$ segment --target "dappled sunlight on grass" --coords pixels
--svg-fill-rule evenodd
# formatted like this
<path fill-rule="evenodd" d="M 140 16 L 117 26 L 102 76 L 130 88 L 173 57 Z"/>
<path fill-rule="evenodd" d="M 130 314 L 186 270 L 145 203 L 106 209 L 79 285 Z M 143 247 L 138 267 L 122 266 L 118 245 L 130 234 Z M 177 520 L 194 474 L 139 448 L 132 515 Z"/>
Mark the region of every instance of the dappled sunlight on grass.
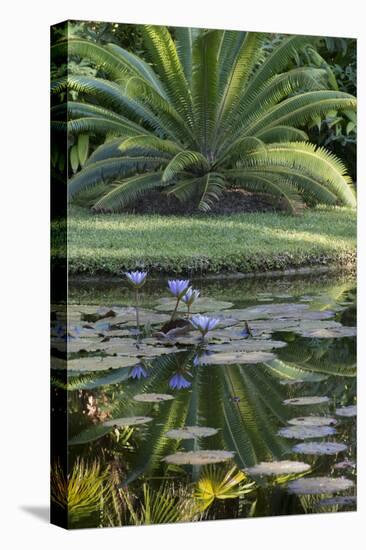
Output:
<path fill-rule="evenodd" d="M 68 224 L 68 241 L 71 272 L 87 272 L 104 271 L 110 273 L 118 273 L 123 269 L 142 266 L 160 271 L 171 270 L 182 271 L 186 270 L 215 271 L 224 269 L 250 271 L 260 269 L 271 269 L 329 261 L 346 261 L 340 257 L 355 253 L 356 212 L 346 208 L 323 208 L 306 211 L 302 216 L 292 217 L 284 214 L 262 213 L 240 214 L 212 217 L 200 215 L 190 217 L 122 214 L 118 215 L 93 215 L 79 209 L 73 209 Z"/>

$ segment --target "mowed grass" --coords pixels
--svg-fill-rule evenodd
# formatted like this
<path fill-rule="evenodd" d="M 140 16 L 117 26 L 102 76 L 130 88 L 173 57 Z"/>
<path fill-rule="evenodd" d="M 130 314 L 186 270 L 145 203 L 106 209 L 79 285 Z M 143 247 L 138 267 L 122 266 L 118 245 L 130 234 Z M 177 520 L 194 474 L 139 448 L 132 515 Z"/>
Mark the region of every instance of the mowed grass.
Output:
<path fill-rule="evenodd" d="M 123 270 L 142 268 L 154 273 L 184 274 L 215 273 L 226 271 L 252 272 L 267 271 L 317 265 L 337 264 L 341 266 L 354 264 L 356 245 L 356 211 L 345 208 L 319 208 L 305 211 L 301 216 L 294 217 L 279 213 L 251 213 L 214 216 L 200 215 L 187 217 L 181 216 L 136 215 L 129 214 L 105 215 L 94 215 L 83 209 L 71 208 L 68 226 L 68 243 L 69 273 L 74 274 L 97 274 L 120 275 Z M 57 246 L 57 235 L 61 227 L 56 221 L 53 227 L 55 237 L 54 257 L 60 256 L 63 252 Z"/>

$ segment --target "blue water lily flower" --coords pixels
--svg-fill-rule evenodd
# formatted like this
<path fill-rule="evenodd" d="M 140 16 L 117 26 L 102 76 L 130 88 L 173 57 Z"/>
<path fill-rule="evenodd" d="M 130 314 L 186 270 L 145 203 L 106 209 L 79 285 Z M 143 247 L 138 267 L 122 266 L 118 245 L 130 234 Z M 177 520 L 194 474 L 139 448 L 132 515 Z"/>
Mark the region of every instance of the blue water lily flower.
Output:
<path fill-rule="evenodd" d="M 129 378 L 136 379 L 147 378 L 148 375 L 146 369 L 140 365 L 137 365 L 131 369 L 131 371 L 129 374 Z"/>
<path fill-rule="evenodd" d="M 198 314 L 198 315 L 193 316 L 191 320 L 191 325 L 192 323 L 193 327 L 200 331 L 203 337 L 211 330 L 212 330 L 216 327 L 219 322 L 219 319 Z"/>
<path fill-rule="evenodd" d="M 129 272 L 126 272 L 125 274 L 129 282 L 136 288 L 140 288 L 145 284 L 147 275 L 147 272 L 139 271 L 133 271 Z"/>
<path fill-rule="evenodd" d="M 179 389 L 177 390 L 189 388 L 191 386 L 191 382 L 189 382 L 181 373 L 177 373 L 173 375 L 169 381 L 169 384 L 170 388 L 175 389 Z"/>
<path fill-rule="evenodd" d="M 200 295 L 200 291 L 196 289 L 192 289 L 192 287 L 189 287 L 186 292 L 182 299 L 185 304 L 190 307 Z"/>
<path fill-rule="evenodd" d="M 168 286 L 170 291 L 176 298 L 180 300 L 186 293 L 189 286 L 189 280 L 169 280 L 168 282 Z"/>

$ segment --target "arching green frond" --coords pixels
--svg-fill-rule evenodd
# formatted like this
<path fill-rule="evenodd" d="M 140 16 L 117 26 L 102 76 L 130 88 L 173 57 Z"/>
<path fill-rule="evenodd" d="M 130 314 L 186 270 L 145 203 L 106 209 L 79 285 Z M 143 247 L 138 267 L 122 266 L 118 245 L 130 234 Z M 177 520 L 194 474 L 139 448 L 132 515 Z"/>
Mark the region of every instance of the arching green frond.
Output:
<path fill-rule="evenodd" d="M 250 175 L 245 175 L 242 179 L 238 179 L 237 182 L 241 184 L 241 186 L 250 191 L 252 191 L 270 194 L 280 199 L 283 206 L 289 213 L 296 214 L 303 207 L 303 202 L 299 194 L 297 187 L 293 185 L 288 181 L 272 173 L 268 175 L 258 172 L 254 172 Z"/>
<path fill-rule="evenodd" d="M 351 186 L 351 180 L 346 174 L 346 169 L 343 163 L 336 157 L 328 152 L 323 148 L 317 148 L 313 144 L 296 142 L 267 145 L 266 156 L 259 151 L 250 152 L 242 163 L 243 167 L 250 166 L 258 168 L 264 166 L 281 166 L 294 168 L 313 178 L 327 187 L 332 193 L 336 195 L 342 204 L 354 207 L 356 203 L 354 191 Z"/>
<path fill-rule="evenodd" d="M 193 52 L 192 96 L 196 132 L 199 137 L 200 150 L 206 155 L 212 155 L 212 145 L 213 137 L 216 126 L 217 102 L 217 61 L 218 51 L 220 44 L 220 31 L 206 31 L 199 36 L 194 43 Z"/>
<path fill-rule="evenodd" d="M 220 196 L 225 188 L 225 181 L 222 176 L 218 173 L 211 172 L 203 176 L 199 185 L 199 190 L 200 196 L 198 208 L 202 211 L 208 211 L 211 207 L 214 202 L 219 200 Z"/>
<path fill-rule="evenodd" d="M 245 186 L 245 182 L 253 180 L 252 175 L 262 175 L 267 178 L 275 178 L 279 175 L 294 185 L 306 201 L 312 203 L 318 202 L 324 204 L 328 204 L 333 205 L 337 204 L 338 200 L 337 196 L 333 193 L 322 183 L 318 181 L 313 177 L 298 170 L 287 166 L 266 166 L 264 165 L 259 168 L 238 168 L 224 171 L 224 175 L 229 181 L 233 181 L 237 185 Z"/>
<path fill-rule="evenodd" d="M 121 157 L 122 155 L 121 150 L 120 152 L 119 146 L 123 143 L 124 139 L 120 138 L 113 138 L 98 147 L 90 156 L 86 163 L 86 167 L 87 166 L 94 163 L 98 161 Z"/>
<path fill-rule="evenodd" d="M 247 33 L 243 31 L 224 30 L 221 35 L 218 56 L 218 68 L 219 90 L 219 95 L 221 96 L 227 83 L 228 75 L 230 73 L 233 61 L 237 56 Z"/>
<path fill-rule="evenodd" d="M 179 58 L 184 71 L 185 76 L 189 85 L 190 85 L 192 76 L 192 52 L 194 43 L 196 39 L 202 31 L 199 29 L 188 27 L 175 27 L 174 32 L 175 30 L 176 47 Z"/>
<path fill-rule="evenodd" d="M 63 131 L 67 129 L 70 134 L 91 133 L 107 135 L 106 134 L 124 137 L 128 137 L 136 135 L 140 135 L 144 132 L 144 128 L 134 127 L 136 126 L 122 120 L 121 122 L 100 117 L 86 117 L 73 120 L 69 120 L 68 123 L 60 121 L 52 121 L 52 126 L 55 130 L 59 130 Z"/>
<path fill-rule="evenodd" d="M 164 130 L 165 134 L 178 141 L 179 140 L 184 143 L 195 143 L 194 136 L 185 121 L 175 109 L 172 104 L 168 102 L 153 90 L 140 78 L 132 77 L 125 82 L 124 89 L 127 96 L 145 106 L 153 113 L 160 122 L 161 126 Z"/>
<path fill-rule="evenodd" d="M 261 130 L 275 126 L 284 125 L 300 126 L 303 125 L 317 115 L 324 116 L 329 111 L 334 110 L 338 111 L 353 110 L 356 108 L 356 99 L 350 94 L 328 90 L 319 91 L 306 92 L 287 99 L 270 109 L 244 128 L 243 130 L 246 134 L 257 135 Z"/>
<path fill-rule="evenodd" d="M 125 50 L 114 45 L 102 46 L 86 40 L 80 39 L 71 39 L 66 42 L 61 42 L 52 46 L 51 51 L 52 59 L 57 60 L 57 58 L 64 59 L 66 54 L 70 57 L 78 57 L 90 59 L 94 63 L 113 80 L 120 81 L 123 76 L 130 75 L 139 76 L 146 79 L 146 81 L 160 93 L 164 94 L 163 88 L 157 77 L 147 63 Z"/>
<path fill-rule="evenodd" d="M 276 75 L 269 80 L 262 88 L 263 89 L 247 102 L 242 102 L 238 107 L 236 113 L 236 118 L 233 117 L 232 124 L 235 131 L 240 132 L 242 127 L 246 125 L 250 121 L 258 119 L 261 114 L 266 112 L 272 107 L 276 105 L 286 98 L 296 93 L 308 91 L 320 90 L 328 88 L 328 78 L 325 70 L 306 66 L 290 70 L 284 73 Z"/>
<path fill-rule="evenodd" d="M 68 194 L 70 199 L 82 191 L 100 183 L 109 183 L 132 175 L 139 172 L 147 171 L 151 172 L 168 161 L 163 158 L 158 158 L 124 157 L 122 158 L 114 158 L 100 161 L 85 166 L 83 170 L 70 179 L 68 186 Z"/>
<path fill-rule="evenodd" d="M 161 186 L 161 172 L 149 172 L 151 173 L 137 175 L 127 179 L 117 182 L 113 189 L 106 194 L 93 205 L 93 210 L 98 211 L 117 211 L 128 204 L 147 191 Z"/>
<path fill-rule="evenodd" d="M 193 198 L 197 195 L 198 190 L 198 186 L 201 181 L 201 177 L 190 177 L 192 178 L 187 178 L 180 180 L 174 185 L 169 187 L 165 193 L 167 196 L 172 195 L 176 197 L 180 202 L 185 202 Z"/>
<path fill-rule="evenodd" d="M 66 89 L 73 90 L 95 97 L 100 104 L 109 109 L 114 109 L 117 113 L 129 118 L 133 122 L 144 123 L 161 134 L 165 134 L 169 133 L 169 129 L 164 124 L 164 119 L 158 116 L 152 111 L 147 103 L 142 101 L 140 97 L 133 97 L 127 93 L 125 89 L 116 83 L 98 78 L 72 75 L 52 83 L 52 90 L 54 94 Z M 162 98 L 160 102 L 165 102 Z"/>
<path fill-rule="evenodd" d="M 182 172 L 187 171 L 199 174 L 208 171 L 209 165 L 205 157 L 200 153 L 193 151 L 182 151 L 175 156 L 169 163 L 166 167 L 164 171 L 162 181 L 165 183 L 171 182 L 178 175 Z"/>
<path fill-rule="evenodd" d="M 155 69 L 160 76 L 165 85 L 168 95 L 174 107 L 178 113 L 185 117 L 189 126 L 192 127 L 193 120 L 191 114 L 191 100 L 187 83 L 181 63 L 174 43 L 169 31 L 166 27 L 146 25 L 142 25 L 141 30 L 145 44 L 150 54 Z"/>
<path fill-rule="evenodd" d="M 217 119 L 217 126 L 219 129 L 221 122 L 225 123 L 233 113 L 236 113 L 236 107 L 242 95 L 251 74 L 258 60 L 260 53 L 260 48 L 265 36 L 261 33 L 252 33 L 247 33 L 235 58 L 232 60 L 231 69 L 227 77 L 227 81 L 220 102 Z"/>
<path fill-rule="evenodd" d="M 51 119 L 55 120 L 59 119 L 64 120 L 66 115 L 70 118 L 91 117 L 98 117 L 124 123 L 126 122 L 130 123 L 130 121 L 121 115 L 112 110 L 90 104 L 73 101 L 67 101 L 69 102 L 54 106 L 51 109 Z M 135 127 L 138 128 L 137 124 Z"/>
<path fill-rule="evenodd" d="M 313 37 L 303 35 L 287 36 L 278 47 L 276 47 L 260 66 L 254 75 L 249 84 L 246 91 L 246 98 L 254 97 L 262 87 L 270 78 L 286 69 L 289 63 L 298 53 L 303 48 L 314 41 Z"/>
<path fill-rule="evenodd" d="M 175 143 L 168 140 L 163 140 L 154 136 L 137 136 L 125 139 L 119 147 L 120 152 L 125 155 L 158 156 L 165 157 L 170 159 L 182 151 L 182 147 Z"/>
<path fill-rule="evenodd" d="M 309 138 L 306 132 L 290 126 L 276 126 L 269 129 L 266 129 L 258 133 L 256 136 L 266 143 L 270 143 L 296 141 L 307 141 Z"/>
<path fill-rule="evenodd" d="M 225 164 L 228 160 L 232 163 L 242 158 L 246 154 L 250 151 L 254 151 L 260 149 L 265 153 L 266 149 L 265 145 L 263 141 L 257 137 L 251 136 L 245 136 L 240 138 L 239 138 L 227 149 L 226 153 L 220 156 L 216 161 L 215 166 Z"/>
<path fill-rule="evenodd" d="M 143 78 L 150 86 L 164 98 L 167 99 L 166 93 L 162 83 L 149 64 L 145 62 L 142 58 L 126 50 L 115 44 L 107 44 L 107 49 L 111 51 L 115 54 L 120 57 L 122 62 L 126 63 L 129 67 L 132 73 L 139 77 Z M 115 80 L 120 82 L 120 76 Z"/>

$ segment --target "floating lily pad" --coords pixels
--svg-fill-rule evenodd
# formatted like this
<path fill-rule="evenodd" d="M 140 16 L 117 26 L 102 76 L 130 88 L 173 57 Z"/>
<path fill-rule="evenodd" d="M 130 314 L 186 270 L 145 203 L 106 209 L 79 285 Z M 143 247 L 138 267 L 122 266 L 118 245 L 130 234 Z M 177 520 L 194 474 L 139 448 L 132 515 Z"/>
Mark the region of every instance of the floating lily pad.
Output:
<path fill-rule="evenodd" d="M 132 338 L 112 338 L 111 340 L 101 343 L 99 347 L 99 350 L 109 354 L 114 354 L 141 357 L 156 357 L 177 351 L 178 349 L 164 343 L 164 345 L 160 345 L 157 341 L 153 339 L 145 340 L 137 344 L 136 340 Z"/>
<path fill-rule="evenodd" d="M 356 327 L 340 326 L 341 327 L 327 328 L 320 328 L 308 330 L 302 330 L 299 332 L 303 337 L 310 338 L 335 338 L 352 337 L 356 336 Z"/>
<path fill-rule="evenodd" d="M 315 477 L 311 478 L 305 478 L 297 479 L 288 483 L 287 489 L 289 493 L 301 495 L 312 494 L 319 494 L 334 493 L 352 488 L 354 485 L 353 481 L 342 477 L 338 478 L 324 477 Z"/>
<path fill-rule="evenodd" d="M 299 319 L 303 317 L 305 311 L 310 308 L 307 304 L 285 303 L 280 304 L 269 304 L 239 309 L 232 309 L 223 313 L 227 313 L 239 320 L 245 320 L 249 321 L 251 320 L 279 318 L 281 317 Z"/>
<path fill-rule="evenodd" d="M 249 364 L 262 363 L 274 359 L 275 355 L 269 352 L 264 352 L 260 351 L 254 352 L 227 352 L 215 353 L 211 355 L 206 355 L 200 358 L 200 364 L 205 365 L 215 365 L 238 364 Z"/>
<path fill-rule="evenodd" d="M 194 439 L 202 437 L 208 437 L 216 434 L 218 431 L 217 429 L 208 427 L 192 426 L 186 426 L 179 429 L 173 429 L 165 433 L 166 437 L 173 439 Z"/>
<path fill-rule="evenodd" d="M 162 460 L 169 464 L 182 465 L 203 465 L 224 462 L 229 460 L 234 457 L 234 453 L 229 451 L 221 450 L 202 450 L 198 451 L 180 452 L 167 456 Z"/>
<path fill-rule="evenodd" d="M 355 469 L 356 467 L 356 463 L 347 459 L 345 461 L 339 462 L 334 465 L 334 469 L 339 470 Z"/>
<path fill-rule="evenodd" d="M 213 344 L 209 346 L 210 351 L 217 352 L 242 352 L 240 351 L 246 352 L 269 351 L 273 349 L 276 349 L 284 347 L 287 345 L 285 342 L 277 341 L 273 340 L 257 339 L 248 338 L 248 339 L 229 341 L 223 344 Z"/>
<path fill-rule="evenodd" d="M 247 468 L 246 472 L 251 475 L 270 476 L 275 476 L 291 474 L 297 474 L 302 473 L 308 471 L 311 467 L 310 465 L 302 462 L 287 460 L 282 461 L 261 462 L 253 467 Z"/>
<path fill-rule="evenodd" d="M 67 362 L 67 367 L 68 371 L 89 372 L 103 371 L 110 369 L 119 369 L 125 367 L 131 367 L 139 363 L 139 360 L 135 357 L 120 356 L 116 357 L 108 357 L 92 356 L 94 357 L 89 357 L 74 359 Z"/>
<path fill-rule="evenodd" d="M 343 443 L 331 442 L 308 442 L 298 444 L 293 447 L 293 452 L 301 454 L 316 455 L 330 455 L 337 454 L 346 450 L 347 446 Z"/>
<path fill-rule="evenodd" d="M 168 401 L 173 399 L 175 398 L 171 395 L 167 394 L 149 393 L 144 393 L 146 394 L 138 394 L 133 397 L 134 400 L 140 402 L 156 403 L 164 401 Z"/>
<path fill-rule="evenodd" d="M 327 416 L 307 416 L 305 417 L 299 417 L 288 420 L 289 424 L 296 426 L 332 426 L 337 424 L 337 419 Z"/>
<path fill-rule="evenodd" d="M 287 405 L 297 405 L 301 406 L 310 405 L 314 405 L 321 404 L 329 402 L 329 397 L 323 396 L 308 396 L 304 397 L 293 398 L 285 400 L 284 399 L 284 404 Z"/>
<path fill-rule="evenodd" d="M 278 435 L 289 439 L 306 439 L 323 437 L 327 436 L 332 435 L 336 432 L 335 429 L 329 426 L 310 426 L 296 425 L 294 426 L 286 427 L 279 430 Z"/>
<path fill-rule="evenodd" d="M 342 506 L 340 507 L 347 506 L 351 506 L 356 505 L 358 499 L 354 496 L 337 496 L 339 497 L 335 497 L 322 500 L 315 504 L 317 508 L 323 507 L 336 506 Z"/>
<path fill-rule="evenodd" d="M 357 415 L 357 407 L 356 405 L 352 405 L 347 407 L 337 408 L 336 411 L 335 410 L 337 416 L 348 417 L 353 417 Z"/>
<path fill-rule="evenodd" d="M 133 417 L 128 417 L 120 418 L 109 420 L 102 424 L 106 427 L 112 427 L 116 426 L 119 427 L 132 426 L 144 424 L 151 422 L 153 420 L 151 417 L 143 416 L 131 416 Z"/>
<path fill-rule="evenodd" d="M 70 438 L 69 445 L 76 445 L 89 443 L 97 440 L 111 432 L 112 428 L 111 426 L 107 426 L 105 422 L 104 424 L 98 424 L 84 430 L 79 434 L 71 439 Z"/>
<path fill-rule="evenodd" d="M 63 339 L 51 338 L 51 347 L 65 353 L 76 353 L 82 351 L 86 351 L 90 352 L 97 351 L 100 347 L 100 339 L 84 338 L 86 339 L 78 338 L 72 338 L 67 341 Z"/>
<path fill-rule="evenodd" d="M 207 297 L 199 297 L 194 303 L 189 310 L 193 313 L 203 313 L 219 311 L 225 309 L 231 308 L 234 305 L 230 302 L 217 300 L 213 298 Z M 167 298 L 160 299 L 158 305 L 154 308 L 158 311 L 172 311 L 175 309 L 176 301 L 175 299 Z M 187 312 L 187 306 L 181 301 L 179 305 L 177 311 L 182 312 Z"/>

